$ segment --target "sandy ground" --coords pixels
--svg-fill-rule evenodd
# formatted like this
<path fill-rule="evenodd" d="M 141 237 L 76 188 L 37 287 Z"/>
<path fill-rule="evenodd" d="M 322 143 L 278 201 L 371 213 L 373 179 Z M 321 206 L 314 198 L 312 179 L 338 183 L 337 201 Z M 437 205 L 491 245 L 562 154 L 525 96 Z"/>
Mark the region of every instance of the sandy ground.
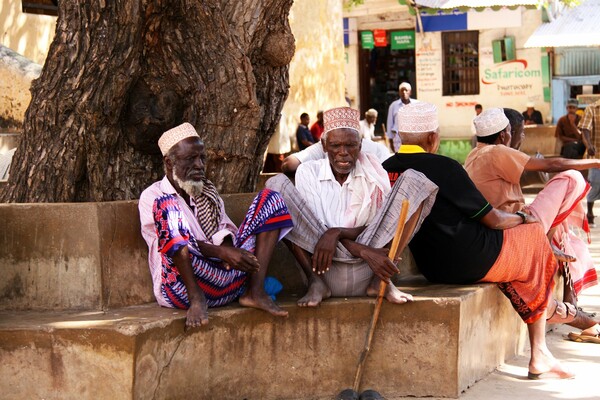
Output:
<path fill-rule="evenodd" d="M 527 379 L 528 349 L 521 355 L 500 366 L 491 374 L 461 394 L 460 400 L 501 399 L 522 400 L 561 399 L 573 399 L 600 400 L 600 344 L 580 343 L 573 342 L 567 339 L 567 333 L 578 330 L 565 325 L 556 325 L 555 329 L 547 334 L 547 340 L 550 350 L 556 357 L 567 365 L 577 374 L 574 379 L 533 381 Z M 600 319 L 600 286 L 596 286 L 583 292 L 579 299 L 579 304 L 584 310 L 597 313 Z M 594 210 L 598 224 L 592 228 L 592 242 L 590 249 L 600 275 L 600 202 L 596 202 Z M 387 400 L 400 400 L 400 398 L 391 398 Z M 529 194 L 528 201 L 532 198 Z"/>

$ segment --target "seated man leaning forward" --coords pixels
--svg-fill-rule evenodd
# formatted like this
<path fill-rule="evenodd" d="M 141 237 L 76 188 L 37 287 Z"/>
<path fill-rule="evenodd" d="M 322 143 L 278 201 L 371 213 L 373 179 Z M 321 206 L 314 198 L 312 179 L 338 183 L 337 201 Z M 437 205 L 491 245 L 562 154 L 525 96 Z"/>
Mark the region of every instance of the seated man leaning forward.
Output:
<path fill-rule="evenodd" d="M 594 319 L 584 313 L 580 313 L 576 307 L 577 295 L 584 289 L 598 284 L 596 269 L 586 244 L 578 237 L 572 233 L 573 228 L 582 228 L 589 231 L 582 202 L 589 190 L 589 185 L 577 170 L 600 167 L 600 161 L 596 159 L 576 160 L 562 158 L 538 159 L 508 146 L 513 144 L 518 148 L 520 144 L 520 132 L 512 132 L 510 121 L 501 108 L 489 108 L 474 119 L 478 144 L 470 153 L 465 162 L 465 169 L 479 190 L 494 208 L 509 212 L 524 212 L 532 215 L 539 221 L 551 242 L 558 261 L 569 262 L 569 274 L 565 279 L 564 302 L 558 303 L 558 309 L 548 322 L 566 323 L 583 330 L 583 339 L 600 336 L 600 327 Z M 530 205 L 526 206 L 520 183 L 521 175 L 526 171 L 559 172 L 549 180 Z M 570 337 L 582 338 L 576 334 L 571 334 Z M 512 140 L 513 134 L 518 137 L 516 141 Z"/>
<path fill-rule="evenodd" d="M 278 307 L 265 292 L 263 287 L 269 261 L 276 242 L 288 232 L 293 225 L 284 201 L 278 193 L 268 190 L 261 191 L 254 200 L 241 226 L 237 229 L 225 212 L 223 203 L 213 183 L 205 177 L 205 151 L 204 144 L 191 124 L 185 123 L 164 133 L 158 142 L 162 154 L 166 174 L 164 178 L 147 188 L 140 197 L 139 208 L 143 236 L 149 246 L 149 264 L 153 282 L 155 296 L 160 306 L 187 309 L 186 326 L 193 327 L 208 324 L 207 308 L 225 305 L 239 298 L 240 305 L 262 309 L 276 316 L 287 316 L 287 312 Z"/>
<path fill-rule="evenodd" d="M 418 172 L 408 170 L 392 191 L 387 175 L 374 155 L 362 153 L 358 111 L 347 107 L 330 109 L 324 113 L 324 148 L 328 157 L 301 163 L 296 173 L 296 188 L 285 175 L 280 174 L 268 180 L 266 186 L 282 193 L 294 221 L 294 227 L 285 240 L 307 277 L 309 285 L 307 294 L 297 302 L 299 306 L 316 306 L 330 296 L 352 296 L 377 295 L 381 279 L 389 283 L 391 275 L 398 272 L 396 265 L 388 258 L 386 246 L 393 238 L 398 221 L 402 200 L 409 199 L 410 205 L 406 224 L 399 248 L 403 248 L 429 212 L 437 191 L 436 186 Z M 388 285 L 385 296 L 390 302 L 401 303 L 412 300 L 411 296 L 400 291 L 393 285 Z"/>
<path fill-rule="evenodd" d="M 404 107 L 399 111 L 401 124 L 398 128 L 402 141 L 401 151 L 382 163 L 393 183 L 411 168 L 423 173 L 440 188 L 431 212 L 409 245 L 419 269 L 430 282 L 452 284 L 470 284 L 478 282 L 495 282 L 503 293 L 509 298 L 515 310 L 527 325 L 531 348 L 528 378 L 533 379 L 549 376 L 568 378 L 574 376 L 552 356 L 545 342 L 547 307 L 551 316 L 557 304 L 550 301 L 557 264 L 542 227 L 532 215 L 508 213 L 493 208 L 476 188 L 461 165 L 452 159 L 436 154 L 440 141 L 438 129 L 437 109 L 431 104 L 422 102 L 411 106 Z"/>

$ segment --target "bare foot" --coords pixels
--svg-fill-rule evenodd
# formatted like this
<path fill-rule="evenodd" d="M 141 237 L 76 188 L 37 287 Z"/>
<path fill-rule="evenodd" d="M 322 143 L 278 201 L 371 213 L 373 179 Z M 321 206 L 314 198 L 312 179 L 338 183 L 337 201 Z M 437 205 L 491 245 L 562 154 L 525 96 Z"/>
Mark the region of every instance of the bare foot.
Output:
<path fill-rule="evenodd" d="M 567 379 L 572 378 L 576 375 L 566 367 L 565 367 L 547 351 L 537 354 L 535 361 L 531 360 L 529 364 L 528 377 L 530 379 L 544 379 L 548 378 L 561 379 Z"/>
<path fill-rule="evenodd" d="M 391 303 L 397 304 L 401 304 L 405 303 L 409 301 L 413 301 L 412 295 L 405 293 L 401 291 L 396 287 L 392 284 L 388 284 L 384 295 L 387 300 Z M 367 296 L 373 297 L 377 297 L 379 293 L 379 287 L 375 288 L 374 285 L 370 285 L 367 289 Z"/>
<path fill-rule="evenodd" d="M 331 291 L 327 286 L 319 277 L 311 279 L 306 295 L 297 301 L 297 305 L 301 307 L 318 307 L 323 300 L 331 297 Z"/>
<path fill-rule="evenodd" d="M 191 304 L 187 311 L 186 317 L 186 321 L 185 328 L 193 328 L 209 324 L 208 323 L 208 308 L 205 300 L 197 303 L 195 302 Z"/>
<path fill-rule="evenodd" d="M 267 294 L 263 292 L 258 294 L 254 294 L 250 289 L 247 289 L 245 293 L 239 298 L 239 302 L 242 306 L 254 308 L 263 310 L 275 316 L 284 317 L 288 317 L 288 312 L 279 307 Z"/>

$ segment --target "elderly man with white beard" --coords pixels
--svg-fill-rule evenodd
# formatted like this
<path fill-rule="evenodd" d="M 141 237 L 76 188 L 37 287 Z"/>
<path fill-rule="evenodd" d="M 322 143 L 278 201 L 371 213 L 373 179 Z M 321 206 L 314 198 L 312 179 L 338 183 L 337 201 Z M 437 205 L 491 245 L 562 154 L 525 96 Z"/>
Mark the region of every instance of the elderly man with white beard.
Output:
<path fill-rule="evenodd" d="M 225 212 L 223 203 L 213 183 L 205 177 L 205 147 L 194 127 L 187 122 L 164 133 L 158 142 L 163 157 L 165 176 L 162 180 L 154 183 L 141 194 L 139 206 L 142 234 L 149 247 L 149 265 L 152 276 L 155 297 L 161 306 L 187 310 L 186 327 L 194 327 L 208 324 L 208 308 L 225 305 L 237 299 L 242 306 L 258 308 L 277 316 L 285 317 L 288 313 L 275 304 L 264 290 L 264 282 L 274 245 L 294 226 L 282 197 L 276 192 L 267 189 L 260 192 L 253 201 L 245 218 L 238 230 Z"/>

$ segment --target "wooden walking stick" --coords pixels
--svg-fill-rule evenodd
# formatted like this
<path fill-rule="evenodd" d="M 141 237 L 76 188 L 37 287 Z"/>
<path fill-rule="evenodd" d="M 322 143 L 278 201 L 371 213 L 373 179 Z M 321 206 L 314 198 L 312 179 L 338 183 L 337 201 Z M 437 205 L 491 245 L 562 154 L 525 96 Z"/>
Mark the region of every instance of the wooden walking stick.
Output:
<path fill-rule="evenodd" d="M 362 377 L 363 369 L 365 363 L 368 355 L 381 308 L 383 299 L 387 286 L 387 282 L 381 281 L 377 298 L 369 329 L 366 336 L 365 345 L 361 353 L 358 364 L 353 387 L 354 391 L 358 392 Z M 405 199 L 402 203 L 401 211 L 396 230 L 388 256 L 393 262 L 397 254 L 399 243 L 402 235 L 408 212 L 409 205 L 409 201 Z"/>

